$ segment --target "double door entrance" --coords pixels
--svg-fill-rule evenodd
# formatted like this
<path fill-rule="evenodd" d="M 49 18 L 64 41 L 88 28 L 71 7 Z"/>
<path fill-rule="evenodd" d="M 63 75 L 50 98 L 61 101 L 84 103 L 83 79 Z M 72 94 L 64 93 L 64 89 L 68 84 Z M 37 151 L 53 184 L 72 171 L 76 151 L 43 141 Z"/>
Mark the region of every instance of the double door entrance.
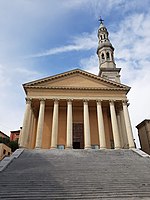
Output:
<path fill-rule="evenodd" d="M 84 128 L 83 123 L 73 123 L 73 149 L 83 149 L 84 147 Z"/>

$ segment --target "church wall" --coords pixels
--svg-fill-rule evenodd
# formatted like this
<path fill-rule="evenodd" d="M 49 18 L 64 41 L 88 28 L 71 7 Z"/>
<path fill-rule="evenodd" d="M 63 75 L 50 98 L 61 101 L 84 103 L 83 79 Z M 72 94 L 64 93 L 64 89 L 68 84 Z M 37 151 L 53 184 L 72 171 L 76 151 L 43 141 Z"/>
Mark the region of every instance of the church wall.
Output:
<path fill-rule="evenodd" d="M 58 145 L 65 145 L 66 143 L 66 132 L 67 118 L 67 111 L 66 107 L 61 107 L 60 105 L 59 109 L 59 113 L 58 116 L 59 114 L 58 129 Z"/>
<path fill-rule="evenodd" d="M 31 141 L 30 145 L 31 143 L 30 148 L 33 148 L 31 149 L 35 148 L 36 135 L 37 129 L 37 117 L 34 117 L 33 127 L 32 134 Z"/>
<path fill-rule="evenodd" d="M 111 149 L 111 141 L 113 141 L 112 128 L 111 127 L 110 114 L 107 109 L 104 109 L 103 112 L 104 124 L 105 134 L 106 140 L 106 144 L 107 148 Z"/>
<path fill-rule="evenodd" d="M 96 104 L 94 109 L 94 107 L 89 108 L 90 125 L 91 140 L 91 145 L 99 145 L 99 142 L 98 129 L 97 115 Z"/>
<path fill-rule="evenodd" d="M 46 107 L 45 110 L 44 120 L 44 124 L 42 138 L 42 148 L 44 148 L 49 149 L 50 147 L 51 137 L 52 125 L 52 121 L 53 111 L 52 107 Z"/>
<path fill-rule="evenodd" d="M 73 123 L 83 123 L 83 107 L 82 106 L 80 107 L 74 107 L 73 105 Z"/>

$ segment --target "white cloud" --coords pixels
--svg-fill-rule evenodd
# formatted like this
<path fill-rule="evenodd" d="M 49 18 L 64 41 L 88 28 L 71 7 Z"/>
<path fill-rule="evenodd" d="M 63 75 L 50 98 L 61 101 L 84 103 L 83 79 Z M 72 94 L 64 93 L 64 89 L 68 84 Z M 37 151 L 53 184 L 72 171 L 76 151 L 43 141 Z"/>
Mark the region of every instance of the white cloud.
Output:
<path fill-rule="evenodd" d="M 72 37 L 71 44 L 58 47 L 47 50 L 46 50 L 43 52 L 37 53 L 32 55 L 26 56 L 29 57 L 40 57 L 53 55 L 66 52 L 74 51 L 85 50 L 83 51 L 89 50 L 94 48 L 94 50 L 97 45 L 97 42 L 95 38 L 96 32 L 95 34 L 95 30 L 94 33 L 90 34 L 86 33 L 83 33 L 82 35 L 74 37 L 73 39 Z"/>
<path fill-rule="evenodd" d="M 6 66 L 0 65 L 0 77 L 1 75 L 0 84 L 0 91 L 1 95 L 0 102 L 0 111 L 1 115 L 0 116 L 0 130 L 8 135 L 10 130 L 20 129 L 19 128 L 22 124 L 22 120 L 25 107 L 25 103 L 24 98 L 25 97 L 22 86 L 22 83 L 26 82 L 32 79 L 36 79 L 40 77 L 42 75 L 37 72 L 30 69 L 28 69 L 20 64 L 20 66 L 19 67 L 11 65 L 11 69 L 9 65 Z"/>
<path fill-rule="evenodd" d="M 80 60 L 80 64 L 81 68 L 85 70 L 85 71 L 92 72 L 94 74 L 98 75 L 99 71 L 98 64 L 98 58 L 96 54 L 93 55 L 87 58 L 83 58 Z"/>

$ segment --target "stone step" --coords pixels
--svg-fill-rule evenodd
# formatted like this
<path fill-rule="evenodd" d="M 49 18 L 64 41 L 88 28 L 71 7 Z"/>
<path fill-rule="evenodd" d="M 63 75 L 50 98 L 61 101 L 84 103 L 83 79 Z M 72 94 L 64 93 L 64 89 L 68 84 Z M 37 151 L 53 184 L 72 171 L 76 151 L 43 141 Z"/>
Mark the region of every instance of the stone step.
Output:
<path fill-rule="evenodd" d="M 105 151 L 97 150 L 57 150 L 24 150 L 20 157 L 14 160 L 0 175 L 0 199 L 40 199 L 44 200 L 45 199 L 112 199 L 116 200 L 131 199 L 150 199 L 150 160 L 147 158 L 142 158 L 134 152 L 130 150 L 103 150 Z"/>

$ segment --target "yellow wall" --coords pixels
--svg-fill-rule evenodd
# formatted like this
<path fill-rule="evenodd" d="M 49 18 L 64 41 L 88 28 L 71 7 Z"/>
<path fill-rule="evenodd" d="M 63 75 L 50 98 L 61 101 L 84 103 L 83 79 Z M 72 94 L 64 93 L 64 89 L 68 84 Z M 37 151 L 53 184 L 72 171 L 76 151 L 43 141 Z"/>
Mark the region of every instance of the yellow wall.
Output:
<path fill-rule="evenodd" d="M 9 156 L 11 153 L 11 149 L 7 146 L 5 144 L 1 143 L 0 146 L 0 160 L 2 160 L 5 156 Z"/>
<path fill-rule="evenodd" d="M 91 141 L 91 145 L 99 145 L 99 140 L 98 129 L 97 114 L 96 105 L 95 108 L 93 107 L 92 106 L 89 110 L 90 124 Z"/>
<path fill-rule="evenodd" d="M 52 121 L 53 111 L 52 107 L 49 107 L 45 108 L 44 123 L 43 131 L 42 140 L 42 148 L 44 148 L 49 149 L 50 147 L 51 137 L 52 125 Z"/>
<path fill-rule="evenodd" d="M 66 132 L 67 118 L 67 112 L 66 107 L 60 107 L 59 110 L 59 120 L 58 125 L 59 123 L 58 128 L 59 126 L 58 131 L 58 145 L 65 145 L 66 143 Z"/>
<path fill-rule="evenodd" d="M 104 124 L 105 134 L 106 140 L 106 144 L 107 148 L 111 148 L 111 142 L 113 139 L 112 130 L 110 116 L 109 110 L 105 109 L 103 111 Z"/>

